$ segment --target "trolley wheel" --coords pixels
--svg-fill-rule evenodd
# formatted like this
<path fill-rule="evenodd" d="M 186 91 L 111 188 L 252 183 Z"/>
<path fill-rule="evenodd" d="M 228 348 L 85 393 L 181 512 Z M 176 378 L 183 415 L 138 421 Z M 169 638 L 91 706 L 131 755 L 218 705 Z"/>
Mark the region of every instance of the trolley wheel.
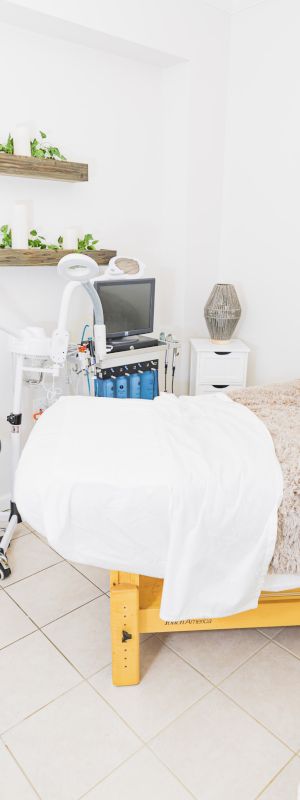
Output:
<path fill-rule="evenodd" d="M 9 566 L 8 561 L 5 554 L 0 552 L 0 581 L 4 580 L 10 576 L 11 572 L 11 570 Z"/>

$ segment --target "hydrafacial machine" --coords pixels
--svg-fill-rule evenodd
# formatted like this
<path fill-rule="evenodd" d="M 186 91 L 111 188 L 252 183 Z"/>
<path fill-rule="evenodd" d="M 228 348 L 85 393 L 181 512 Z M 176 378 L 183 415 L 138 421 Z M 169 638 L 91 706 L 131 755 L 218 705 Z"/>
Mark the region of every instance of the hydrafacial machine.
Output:
<path fill-rule="evenodd" d="M 68 313 L 72 297 L 76 289 L 81 285 L 88 294 L 92 302 L 94 311 L 94 346 L 95 354 L 94 361 L 99 362 L 106 354 L 106 336 L 101 301 L 91 282 L 99 273 L 98 265 L 92 258 L 83 254 L 74 253 L 63 257 L 58 264 L 58 275 L 67 282 L 62 297 L 57 327 L 52 336 L 47 337 L 43 328 L 29 327 L 19 331 L 14 331 L 0 324 L 0 329 L 9 335 L 9 348 L 14 357 L 14 385 L 12 411 L 7 418 L 11 428 L 12 468 L 12 488 L 14 483 L 14 477 L 19 459 L 21 446 L 22 400 L 22 388 L 23 380 L 26 374 L 50 375 L 54 379 L 58 377 L 67 359 L 69 342 L 69 334 L 67 326 Z M 21 520 L 14 498 L 13 488 L 9 512 L 0 512 L 0 525 L 6 526 L 4 533 L 0 541 L 0 581 L 9 576 L 10 570 L 7 558 L 7 551 L 16 526 Z"/>

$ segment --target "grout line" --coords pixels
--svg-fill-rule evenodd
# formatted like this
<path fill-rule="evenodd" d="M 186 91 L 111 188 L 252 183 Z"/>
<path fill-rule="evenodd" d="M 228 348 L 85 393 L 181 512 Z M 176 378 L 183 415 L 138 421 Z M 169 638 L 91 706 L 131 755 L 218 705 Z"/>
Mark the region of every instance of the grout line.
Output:
<path fill-rule="evenodd" d="M 91 787 L 82 795 L 77 799 L 80 800 L 84 800 L 85 797 L 92 791 L 101 784 L 114 773 L 118 771 L 122 766 L 132 759 L 135 755 L 143 750 L 143 746 L 140 747 L 140 748 L 129 756 L 117 766 L 115 767 L 101 779 L 95 784 Z"/>
<path fill-rule="evenodd" d="M 203 673 L 194 665 L 185 658 L 170 647 L 161 640 L 157 634 L 153 634 L 159 641 L 163 648 L 164 647 L 165 647 L 191 668 L 195 672 L 199 675 L 214 688 L 216 688 L 217 684 L 216 684 L 209 678 Z M 142 642 L 141 647 L 143 646 L 144 642 Z"/>
<path fill-rule="evenodd" d="M 52 568 L 63 562 L 63 561 L 64 560 L 59 557 L 61 559 L 56 562 L 37 570 L 37 571 L 18 579 L 12 583 L 6 584 L 6 589 L 4 584 L 3 588 L 7 593 L 8 591 L 11 587 L 15 586 L 32 577 L 43 572 Z M 24 537 L 19 537 L 22 538 Z"/>
<path fill-rule="evenodd" d="M 39 631 L 45 638 L 67 662 L 78 674 L 81 678 L 83 680 L 85 680 L 85 677 L 80 671 L 70 660 L 60 649 L 47 635 L 44 631 L 43 629 L 39 629 Z"/>
<path fill-rule="evenodd" d="M 123 718 L 119 712 L 114 707 L 96 688 L 93 684 L 90 683 L 90 679 L 86 679 L 86 681 L 90 687 L 95 692 L 97 696 L 101 698 L 110 709 L 126 726 L 130 731 L 139 741 L 143 745 L 145 745 L 145 741 L 131 726 L 127 720 Z"/>
<path fill-rule="evenodd" d="M 290 649 L 285 645 L 275 639 L 272 639 L 273 643 L 277 645 L 278 647 L 294 657 L 296 659 L 299 661 L 300 661 L 300 654 L 298 655 L 293 651 Z"/>
<path fill-rule="evenodd" d="M 249 662 L 257 655 L 267 648 L 269 644 L 270 644 L 272 640 L 266 638 L 266 642 L 257 650 L 253 653 L 247 658 L 241 664 L 236 667 L 224 678 L 217 684 L 216 685 L 218 688 L 229 678 L 233 675 L 242 667 L 243 667 Z"/>
<path fill-rule="evenodd" d="M 16 643 L 25 639 L 32 635 L 34 633 L 38 632 L 39 629 L 36 628 L 36 630 L 28 632 L 28 633 L 21 636 L 11 642 L 8 642 L 7 644 L 0 647 L 0 653 Z"/>
<path fill-rule="evenodd" d="M 7 591 L 3 590 L 5 591 L 5 596 L 7 596 L 15 605 L 29 620 L 29 621 L 37 627 L 36 624 L 29 615 L 17 602 L 14 598 L 9 595 Z"/>
<path fill-rule="evenodd" d="M 206 680 L 211 683 L 214 688 L 219 688 L 220 685 L 255 656 L 256 654 L 260 652 L 269 644 L 271 640 L 267 639 L 267 641 L 260 646 L 257 650 L 249 656 L 223 678 L 218 682 L 216 683 L 203 672 L 202 672 L 186 658 L 181 654 L 180 654 L 169 645 L 160 639 L 160 634 L 155 634 L 159 639 L 162 643 L 165 646 L 175 654 L 183 661 L 191 667 Z"/>
<path fill-rule="evenodd" d="M 154 736 L 146 739 L 143 739 L 136 731 L 126 720 L 119 712 L 94 685 L 89 682 L 95 676 L 91 676 L 88 681 L 92 687 L 96 692 L 117 715 L 142 742 L 146 745 L 150 742 L 172 724 L 178 720 L 182 715 L 209 694 L 217 688 L 208 681 L 207 682 L 211 686 L 205 693 L 198 697 L 190 704 L 184 709 L 172 720 L 156 732 Z M 107 668 L 108 667 L 102 667 L 95 675 Z M 147 642 L 142 642 L 141 649 L 145 643 Z"/>
<path fill-rule="evenodd" d="M 153 739 L 164 731 L 188 710 L 198 702 L 204 697 L 211 693 L 215 689 L 212 686 L 205 694 L 195 700 L 176 717 L 172 720 L 165 726 L 158 731 L 154 736 L 149 739 L 143 739 L 141 735 L 134 730 L 129 723 L 119 712 L 94 685 L 90 683 L 90 678 L 88 682 L 92 689 L 93 688 L 96 693 L 129 729 L 142 743 L 143 745 L 147 746 Z"/>
<path fill-rule="evenodd" d="M 108 594 L 106 593 L 110 591 L 108 589 L 107 592 L 100 587 L 90 578 L 76 566 L 75 565 L 73 562 L 66 561 L 66 563 L 68 563 L 80 574 L 84 577 L 98 589 L 104 593 L 102 594 Z M 99 570 L 101 569 L 99 566 Z"/>
<path fill-rule="evenodd" d="M 102 784 L 108 778 L 120 769 L 123 765 L 127 763 L 134 758 L 137 754 L 141 752 L 145 749 L 150 753 L 152 757 L 160 763 L 185 790 L 189 796 L 195 800 L 197 800 L 196 796 L 193 794 L 191 792 L 188 788 L 157 755 L 145 744 L 141 748 L 134 753 L 129 756 L 119 765 L 112 770 L 98 782 L 86 792 L 77 799 L 80 800 L 84 800 L 84 798 L 88 796 L 91 791 Z"/>
<path fill-rule="evenodd" d="M 280 628 L 279 628 L 278 632 L 272 636 L 271 636 L 266 633 L 262 631 L 262 629 L 257 628 L 251 630 L 255 630 L 260 634 L 265 637 L 270 641 L 274 641 L 276 637 L 283 629 L 282 627 Z M 272 628 L 269 629 L 272 630 Z"/>
<path fill-rule="evenodd" d="M 40 626 L 29 615 L 19 604 L 16 600 L 9 595 L 8 596 L 14 603 L 17 607 L 29 620 L 35 626 L 35 630 L 31 631 L 23 636 L 19 637 L 12 642 L 9 643 L 0 648 L 0 652 L 11 646 L 16 643 L 22 639 L 27 638 L 35 633 L 39 632 L 44 633 L 44 628 L 61 619 L 67 616 L 85 606 L 104 596 L 104 594 L 100 594 L 99 596 L 91 599 L 85 602 L 81 605 L 52 620 L 44 625 Z M 46 638 L 55 646 L 51 639 L 45 634 Z M 100 670 L 97 670 L 98 673 Z"/>
<path fill-rule="evenodd" d="M 85 606 L 103 597 L 105 593 L 101 593 L 101 591 L 102 590 L 98 590 L 100 594 L 82 603 L 80 606 L 76 606 L 75 608 L 65 612 L 65 613 L 54 619 L 40 626 L 38 626 L 39 630 L 43 630 L 46 626 L 47 627 L 53 623 L 58 621 L 63 618 L 66 617 L 74 612 L 79 610 Z"/>
<path fill-rule="evenodd" d="M 17 606 L 28 618 L 35 625 L 38 630 L 41 630 L 48 625 L 52 624 L 52 622 L 55 622 L 64 617 L 86 605 L 87 605 L 94 600 L 98 599 L 103 596 L 104 593 L 101 592 L 101 590 L 98 590 L 99 594 L 89 600 L 86 601 L 80 605 L 64 613 L 52 620 L 50 620 L 42 625 L 39 625 L 22 607 L 13 597 L 6 592 L 10 598 L 10 599 L 14 601 Z"/>
<path fill-rule="evenodd" d="M 262 721 L 258 719 L 248 710 L 230 695 L 223 690 L 221 686 L 219 686 L 218 689 L 227 699 L 231 701 L 241 710 L 245 713 L 271 735 L 278 741 L 287 749 L 294 755 L 296 755 L 298 751 L 293 750 L 291 746 L 287 742 L 282 739 L 273 731 L 265 725 Z"/>
<path fill-rule="evenodd" d="M 151 754 L 153 756 L 158 760 L 179 783 L 191 797 L 194 800 L 198 800 L 196 796 L 191 791 L 182 781 L 178 776 L 178 775 L 174 773 L 168 765 L 160 758 L 158 754 L 154 751 L 146 744 L 146 748 Z"/>
<path fill-rule="evenodd" d="M 41 543 L 46 545 L 50 549 L 64 561 L 68 564 L 97 588 L 105 594 L 110 591 L 108 588 L 107 592 L 100 587 L 89 577 L 76 566 L 77 562 L 72 562 L 60 555 L 48 542 L 45 537 L 41 538 L 39 534 L 36 531 L 32 530 L 30 532 L 34 533 L 33 534 Z M 108 572 L 110 570 L 105 570 Z M 99 570 L 101 569 L 99 566 Z"/>
<path fill-rule="evenodd" d="M 180 719 L 186 712 L 191 710 L 195 706 L 211 694 L 216 691 L 217 691 L 216 687 L 212 686 L 204 695 L 194 701 L 186 708 L 179 713 L 176 718 L 169 722 L 153 736 L 148 739 L 145 743 L 149 748 L 152 753 L 151 745 L 155 740 L 159 736 Z"/>
<path fill-rule="evenodd" d="M 87 681 L 80 679 L 76 684 L 72 686 L 60 693 L 55 697 L 33 711 L 26 715 L 23 719 L 19 720 L 8 728 L 1 732 L 1 736 L 6 746 L 5 737 L 6 735 L 20 726 L 27 720 L 33 717 L 41 711 L 54 703 L 62 697 L 66 695 L 80 686 Z"/>
<path fill-rule="evenodd" d="M 255 800 L 259 800 L 262 796 L 268 787 L 272 786 L 272 785 L 279 775 L 284 772 L 286 768 L 290 765 L 295 758 L 294 754 L 289 761 L 277 772 L 263 788 L 256 797 Z"/>
<path fill-rule="evenodd" d="M 25 771 L 22 765 L 20 764 L 12 750 L 10 749 L 9 745 L 4 742 L 4 740 L 2 740 L 3 744 L 3 745 L 7 750 L 17 766 L 17 767 L 21 772 L 24 776 L 27 782 L 33 790 L 36 795 L 39 799 L 39 800 L 43 800 L 34 785 Z M 0 737 L 1 740 L 2 738 L 3 737 Z"/>

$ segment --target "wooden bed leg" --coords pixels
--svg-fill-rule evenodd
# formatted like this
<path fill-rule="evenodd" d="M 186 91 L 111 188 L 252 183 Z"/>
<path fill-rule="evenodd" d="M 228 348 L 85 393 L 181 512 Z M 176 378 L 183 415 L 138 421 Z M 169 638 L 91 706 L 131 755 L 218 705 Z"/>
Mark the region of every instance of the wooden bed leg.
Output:
<path fill-rule="evenodd" d="M 112 653 L 112 680 L 114 685 L 119 686 L 133 685 L 140 682 L 140 658 L 139 635 L 139 576 L 128 575 L 123 573 L 112 573 L 110 596 Z M 113 579 L 115 575 L 119 576 L 117 580 Z M 135 576 L 137 580 L 136 585 L 134 581 Z"/>

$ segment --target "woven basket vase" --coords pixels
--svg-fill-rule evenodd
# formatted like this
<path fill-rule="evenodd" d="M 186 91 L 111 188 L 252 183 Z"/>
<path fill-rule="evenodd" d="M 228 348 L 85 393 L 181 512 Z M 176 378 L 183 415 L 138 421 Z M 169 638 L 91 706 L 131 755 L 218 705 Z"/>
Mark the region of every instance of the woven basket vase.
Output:
<path fill-rule="evenodd" d="M 204 314 L 209 333 L 212 340 L 218 342 L 228 341 L 232 336 L 241 315 L 241 308 L 235 288 L 232 284 L 220 284 L 214 286 L 205 306 L 204 310 Z"/>

